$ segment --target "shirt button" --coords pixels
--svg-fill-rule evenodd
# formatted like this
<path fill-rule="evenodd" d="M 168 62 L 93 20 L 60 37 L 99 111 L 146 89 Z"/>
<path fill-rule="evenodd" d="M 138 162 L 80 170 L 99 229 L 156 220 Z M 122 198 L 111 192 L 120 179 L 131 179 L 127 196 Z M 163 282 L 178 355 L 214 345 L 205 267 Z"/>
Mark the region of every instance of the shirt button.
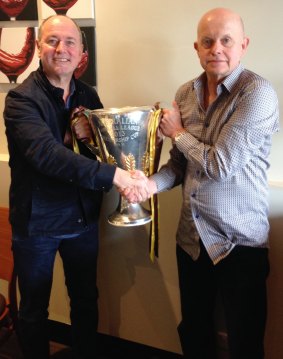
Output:
<path fill-rule="evenodd" d="M 195 217 L 197 219 L 201 216 L 198 214 L 196 214 Z"/>
<path fill-rule="evenodd" d="M 195 198 L 197 196 L 195 195 L 197 194 L 193 193 L 192 192 L 191 197 Z"/>
<path fill-rule="evenodd" d="M 79 223 L 83 222 L 82 221 L 82 219 L 80 218 L 76 221 Z"/>

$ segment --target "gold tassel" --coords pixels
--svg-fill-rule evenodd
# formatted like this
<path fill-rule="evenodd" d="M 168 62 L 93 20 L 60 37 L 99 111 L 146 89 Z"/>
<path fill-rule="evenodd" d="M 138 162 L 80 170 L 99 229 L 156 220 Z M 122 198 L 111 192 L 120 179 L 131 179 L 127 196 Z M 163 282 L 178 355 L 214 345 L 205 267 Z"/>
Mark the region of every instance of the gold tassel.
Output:
<path fill-rule="evenodd" d="M 149 139 L 148 137 L 149 155 L 149 176 L 155 173 L 158 169 L 156 165 L 159 161 L 156 161 L 156 140 L 157 130 L 159 125 L 162 109 L 157 109 L 159 110 L 155 110 L 150 120 L 148 133 Z M 150 232 L 150 249 L 149 247 L 151 261 L 154 262 L 154 258 L 158 257 L 159 225 L 159 216 L 158 199 L 155 193 L 149 200 L 151 211 L 151 216 L 152 218 Z M 158 152 L 158 156 L 160 155 Z"/>

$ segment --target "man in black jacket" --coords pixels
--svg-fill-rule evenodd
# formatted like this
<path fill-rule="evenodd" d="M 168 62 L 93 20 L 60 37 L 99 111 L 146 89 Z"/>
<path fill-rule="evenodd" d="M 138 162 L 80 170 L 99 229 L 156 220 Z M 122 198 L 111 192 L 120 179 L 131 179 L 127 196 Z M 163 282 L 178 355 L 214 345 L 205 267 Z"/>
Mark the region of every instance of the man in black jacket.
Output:
<path fill-rule="evenodd" d="M 37 43 L 40 66 L 17 89 L 10 90 L 6 98 L 4 115 L 10 158 L 11 176 L 10 199 L 10 218 L 13 234 L 12 246 L 14 255 L 15 267 L 17 271 L 21 298 L 19 310 L 19 328 L 20 340 L 25 358 L 32 359 L 49 359 L 49 348 L 47 328 L 48 308 L 50 296 L 55 255 L 59 251 L 63 263 L 71 310 L 71 319 L 73 338 L 73 348 L 76 358 L 95 358 L 95 342 L 98 320 L 96 276 L 98 245 L 98 223 L 103 191 L 109 190 L 113 184 L 120 188 L 134 187 L 146 190 L 144 180 L 130 178 L 130 173 L 119 168 L 97 161 L 95 157 L 81 149 L 81 154 L 77 154 L 64 143 L 72 110 L 81 106 L 91 109 L 101 108 L 102 104 L 96 91 L 91 87 L 76 79 L 73 74 L 81 59 L 83 46 L 81 33 L 76 23 L 66 16 L 55 15 L 45 20 L 39 30 Z"/>

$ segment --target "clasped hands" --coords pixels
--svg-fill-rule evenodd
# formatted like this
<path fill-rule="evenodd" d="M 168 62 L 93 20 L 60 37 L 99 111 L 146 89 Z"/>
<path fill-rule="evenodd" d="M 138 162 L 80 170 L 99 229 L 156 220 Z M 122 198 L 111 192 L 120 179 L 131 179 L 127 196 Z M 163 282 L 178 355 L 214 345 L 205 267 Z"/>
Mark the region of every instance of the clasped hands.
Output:
<path fill-rule="evenodd" d="M 151 197 L 157 190 L 156 184 L 154 180 L 150 178 L 146 177 L 146 176 L 143 172 L 139 170 L 129 171 L 125 171 L 117 167 L 115 173 L 113 183 L 116 187 L 119 193 L 130 203 L 140 203 L 145 201 Z M 127 176 L 124 175 L 127 174 Z"/>

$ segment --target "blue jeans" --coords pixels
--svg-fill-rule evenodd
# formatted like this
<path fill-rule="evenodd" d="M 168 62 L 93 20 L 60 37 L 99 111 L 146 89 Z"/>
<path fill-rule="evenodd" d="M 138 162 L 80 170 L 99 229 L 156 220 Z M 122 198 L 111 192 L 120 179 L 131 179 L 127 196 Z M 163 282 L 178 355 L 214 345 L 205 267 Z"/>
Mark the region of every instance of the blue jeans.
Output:
<path fill-rule="evenodd" d="M 212 263 L 202 243 L 200 257 L 195 261 L 177 244 L 177 257 L 181 304 L 182 320 L 178 329 L 184 357 L 190 359 L 213 359 L 217 358 L 214 316 L 215 312 L 215 301 L 218 293 L 222 299 L 228 337 L 229 355 L 230 359 L 264 359 L 264 336 L 267 311 L 266 282 L 269 271 L 268 248 L 255 248 L 244 246 L 236 246 L 230 254 L 216 265 Z"/>
<path fill-rule="evenodd" d="M 25 237 L 13 234 L 12 246 L 20 291 L 19 320 L 19 337 L 25 359 L 49 359 L 49 337 L 47 327 L 48 309 L 52 284 L 54 262 L 57 250 L 62 258 L 67 289 L 70 300 L 70 316 L 71 320 L 74 352 L 81 358 L 95 358 L 96 338 L 98 319 L 98 309 L 97 305 L 98 293 L 96 284 L 98 245 L 98 227 L 81 234 L 73 236 L 37 236 Z"/>

